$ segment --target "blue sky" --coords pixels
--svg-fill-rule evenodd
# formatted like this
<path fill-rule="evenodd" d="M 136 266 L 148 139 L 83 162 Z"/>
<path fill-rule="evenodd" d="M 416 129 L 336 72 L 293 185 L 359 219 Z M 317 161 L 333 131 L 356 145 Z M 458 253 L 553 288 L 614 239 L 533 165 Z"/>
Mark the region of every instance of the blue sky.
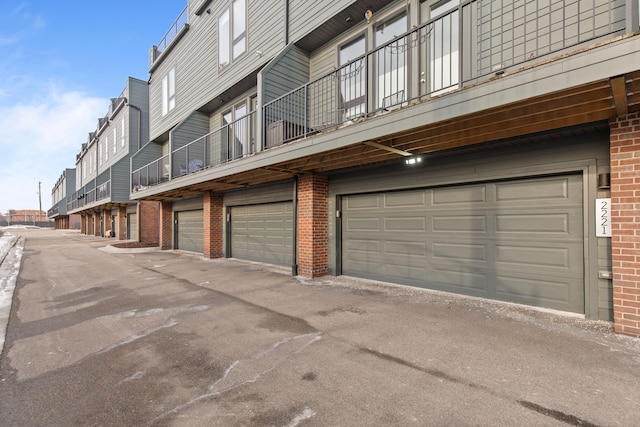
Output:
<path fill-rule="evenodd" d="M 38 0 L 28 1 L 0 0 L 0 213 L 5 213 L 10 209 L 38 209 L 38 182 L 42 182 L 42 207 L 45 211 L 51 207 L 51 190 L 65 168 L 75 168 L 75 156 L 88 134 L 96 129 L 97 119 L 107 114 L 109 99 L 118 96 L 125 87 L 127 75 L 145 80 L 148 76 L 148 53 L 151 46 L 158 43 L 186 5 L 186 1 L 153 2 L 112 0 L 108 2 L 65 0 Z"/>

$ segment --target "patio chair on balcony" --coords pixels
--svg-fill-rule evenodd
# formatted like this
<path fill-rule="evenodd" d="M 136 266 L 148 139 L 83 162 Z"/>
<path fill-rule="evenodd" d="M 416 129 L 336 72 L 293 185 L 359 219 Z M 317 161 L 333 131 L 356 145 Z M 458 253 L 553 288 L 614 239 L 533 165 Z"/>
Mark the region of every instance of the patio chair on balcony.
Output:
<path fill-rule="evenodd" d="M 200 159 L 194 159 L 189 161 L 187 167 L 185 168 L 184 166 L 180 166 L 180 175 L 187 175 L 185 174 L 196 172 L 202 169 L 204 164 L 202 160 Z"/>

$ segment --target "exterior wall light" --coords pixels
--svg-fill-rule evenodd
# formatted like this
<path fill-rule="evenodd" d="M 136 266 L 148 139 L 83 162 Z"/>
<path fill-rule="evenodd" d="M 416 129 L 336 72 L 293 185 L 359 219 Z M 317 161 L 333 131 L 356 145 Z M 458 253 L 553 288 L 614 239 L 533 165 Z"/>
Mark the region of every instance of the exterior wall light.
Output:
<path fill-rule="evenodd" d="M 420 156 L 412 156 L 405 159 L 405 164 L 412 166 L 414 166 L 420 164 L 422 161 L 422 157 Z"/>

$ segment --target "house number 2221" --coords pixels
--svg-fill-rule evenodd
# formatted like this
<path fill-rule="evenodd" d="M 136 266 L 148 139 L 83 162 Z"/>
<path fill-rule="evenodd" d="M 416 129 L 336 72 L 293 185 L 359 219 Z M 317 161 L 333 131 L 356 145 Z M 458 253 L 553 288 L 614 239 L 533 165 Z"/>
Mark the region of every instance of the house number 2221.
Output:
<path fill-rule="evenodd" d="M 604 198 L 602 199 L 596 199 L 596 213 L 595 217 L 596 225 L 596 237 L 611 237 L 611 198 Z"/>

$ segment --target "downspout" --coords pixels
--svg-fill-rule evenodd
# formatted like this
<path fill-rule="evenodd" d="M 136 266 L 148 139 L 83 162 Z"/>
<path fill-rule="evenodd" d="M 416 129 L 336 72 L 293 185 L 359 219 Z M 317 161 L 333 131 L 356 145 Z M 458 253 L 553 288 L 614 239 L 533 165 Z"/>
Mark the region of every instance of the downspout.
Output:
<path fill-rule="evenodd" d="M 285 40 L 285 45 L 286 47 L 289 43 L 289 0 L 284 0 L 285 2 L 285 37 L 284 42 Z"/>
<path fill-rule="evenodd" d="M 298 196 L 297 198 L 298 188 L 298 176 L 294 174 L 293 181 L 293 224 L 292 237 L 293 241 L 292 248 L 292 276 L 297 276 L 298 274 L 297 244 L 298 240 L 298 208 L 297 204 Z"/>
<path fill-rule="evenodd" d="M 138 112 L 138 121 L 137 119 L 138 125 L 138 131 L 137 146 L 137 150 L 140 150 L 141 146 L 141 135 L 142 131 L 141 126 L 141 118 L 142 112 L 140 108 L 134 105 L 129 103 L 127 98 L 125 98 L 126 105 L 134 109 Z"/>

